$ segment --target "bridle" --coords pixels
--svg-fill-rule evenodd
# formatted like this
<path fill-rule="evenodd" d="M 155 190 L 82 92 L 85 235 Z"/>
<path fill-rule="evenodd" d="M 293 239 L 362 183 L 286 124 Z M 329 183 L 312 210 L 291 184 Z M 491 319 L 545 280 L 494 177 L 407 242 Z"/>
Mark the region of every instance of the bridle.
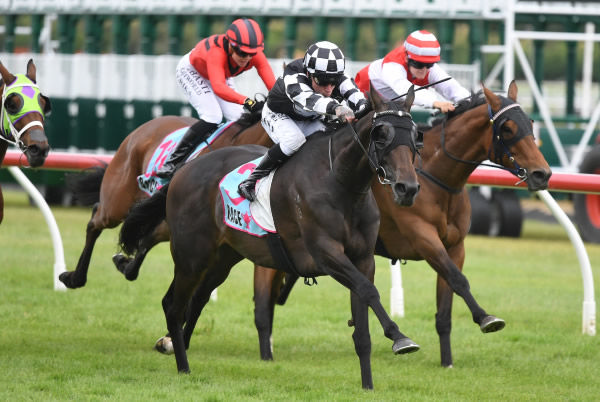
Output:
<path fill-rule="evenodd" d="M 355 140 L 365 155 L 372 170 L 377 173 L 378 180 L 382 184 L 393 184 L 394 182 L 388 178 L 387 173 L 379 161 L 382 159 L 381 154 L 385 155 L 390 151 L 400 145 L 405 145 L 410 147 L 413 155 L 413 162 L 417 151 L 415 141 L 417 134 L 417 129 L 410 113 L 399 110 L 387 110 L 379 112 L 375 112 L 372 117 L 372 123 L 371 130 L 369 135 L 370 139 L 368 150 L 361 143 L 360 138 L 353 125 L 349 124 Z M 373 132 L 380 127 L 390 124 L 394 129 L 394 136 L 392 140 L 382 148 L 377 147 L 373 138 Z M 333 170 L 332 139 L 330 136 L 329 145 L 329 149 L 330 169 Z M 410 136 L 398 135 L 396 129 L 405 129 L 410 127 Z M 407 126 L 405 122 L 408 118 L 411 126 Z"/>
<path fill-rule="evenodd" d="M 510 147 L 522 139 L 533 134 L 525 132 L 523 127 L 528 121 L 519 104 L 515 102 L 507 102 L 499 111 L 494 114 L 489 104 L 487 105 L 488 113 L 492 127 L 492 143 L 488 151 L 488 159 L 496 163 L 492 165 L 483 163 L 482 166 L 487 166 L 508 171 L 521 179 L 517 184 L 520 184 L 528 179 L 527 170 L 520 167 L 510 152 Z M 453 155 L 446 149 L 445 142 L 445 127 L 446 121 L 443 121 L 441 129 L 441 144 L 443 152 L 451 159 L 459 162 L 477 166 L 481 164 L 476 161 L 464 160 Z M 502 129 L 505 123 L 510 120 L 514 121 L 518 127 L 516 135 L 511 140 L 506 140 L 502 134 Z M 513 163 L 514 168 L 510 168 L 499 165 L 505 155 L 508 157 L 509 161 Z M 491 159 L 492 151 L 494 156 L 493 160 Z"/>

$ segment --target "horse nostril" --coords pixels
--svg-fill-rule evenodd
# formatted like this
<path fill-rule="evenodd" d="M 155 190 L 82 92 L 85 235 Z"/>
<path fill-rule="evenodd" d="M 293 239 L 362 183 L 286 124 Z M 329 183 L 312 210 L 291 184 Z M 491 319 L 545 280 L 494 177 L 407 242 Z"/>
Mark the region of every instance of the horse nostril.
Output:
<path fill-rule="evenodd" d="M 406 194 L 407 190 L 405 184 L 403 183 L 396 183 L 394 187 L 395 192 L 399 194 Z"/>
<path fill-rule="evenodd" d="M 538 183 L 542 183 L 547 181 L 550 177 L 551 173 L 550 174 L 544 170 L 539 169 L 541 170 L 534 170 L 530 175 L 534 182 Z"/>

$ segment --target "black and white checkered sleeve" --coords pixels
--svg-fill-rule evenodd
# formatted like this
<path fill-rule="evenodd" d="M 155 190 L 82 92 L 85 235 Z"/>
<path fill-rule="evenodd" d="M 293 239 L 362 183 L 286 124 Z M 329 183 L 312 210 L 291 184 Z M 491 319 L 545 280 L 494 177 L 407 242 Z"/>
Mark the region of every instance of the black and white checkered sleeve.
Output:
<path fill-rule="evenodd" d="M 326 97 L 314 92 L 311 86 L 309 78 L 303 74 L 291 74 L 284 77 L 285 90 L 288 97 L 295 105 L 298 108 L 310 114 L 320 115 L 327 114 L 334 114 L 334 110 L 339 104 L 336 100 Z"/>
<path fill-rule="evenodd" d="M 352 78 L 345 76 L 345 77 L 340 84 L 339 87 L 340 94 L 348 101 L 350 107 L 355 111 L 367 104 L 367 100 L 363 93 L 359 90 Z"/>

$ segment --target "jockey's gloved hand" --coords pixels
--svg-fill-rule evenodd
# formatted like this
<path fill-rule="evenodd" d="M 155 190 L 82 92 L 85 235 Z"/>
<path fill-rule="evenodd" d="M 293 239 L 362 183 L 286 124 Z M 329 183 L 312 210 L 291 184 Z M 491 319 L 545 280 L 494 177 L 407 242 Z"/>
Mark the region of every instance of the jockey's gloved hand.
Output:
<path fill-rule="evenodd" d="M 253 113 L 261 108 L 264 103 L 265 102 L 258 102 L 250 98 L 247 98 L 244 102 L 243 106 L 245 110 L 246 110 L 251 113 Z"/>
<path fill-rule="evenodd" d="M 367 106 L 366 102 L 359 105 L 355 113 L 356 120 L 361 118 L 368 113 L 369 109 Z"/>
<path fill-rule="evenodd" d="M 349 107 L 344 105 L 340 105 L 335 108 L 335 114 L 337 118 L 343 122 L 350 122 L 354 120 L 355 119 L 355 115 L 353 111 Z"/>

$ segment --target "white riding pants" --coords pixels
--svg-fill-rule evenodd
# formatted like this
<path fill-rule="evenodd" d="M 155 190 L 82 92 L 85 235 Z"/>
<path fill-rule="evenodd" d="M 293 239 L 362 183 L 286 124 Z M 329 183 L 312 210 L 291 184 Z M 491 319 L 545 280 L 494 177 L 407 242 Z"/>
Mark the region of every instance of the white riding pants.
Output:
<path fill-rule="evenodd" d="M 229 102 L 222 99 L 215 94 L 209 80 L 199 74 L 197 70 L 189 62 L 189 53 L 181 58 L 176 68 L 176 79 L 178 84 L 184 92 L 190 103 L 196 110 L 200 118 L 206 122 L 218 124 L 222 122 L 223 118 L 230 121 L 234 121 L 239 119 L 243 111 L 243 106 L 236 103 Z M 226 80 L 227 85 L 235 90 L 234 80 L 231 77 Z"/>
<path fill-rule="evenodd" d="M 262 112 L 262 117 L 261 122 L 265 130 L 275 144 L 279 143 L 282 152 L 289 156 L 295 153 L 306 141 L 306 137 L 325 128 L 324 123 L 320 120 L 295 120 L 285 114 L 273 112 L 269 108 L 265 102 Z"/>

